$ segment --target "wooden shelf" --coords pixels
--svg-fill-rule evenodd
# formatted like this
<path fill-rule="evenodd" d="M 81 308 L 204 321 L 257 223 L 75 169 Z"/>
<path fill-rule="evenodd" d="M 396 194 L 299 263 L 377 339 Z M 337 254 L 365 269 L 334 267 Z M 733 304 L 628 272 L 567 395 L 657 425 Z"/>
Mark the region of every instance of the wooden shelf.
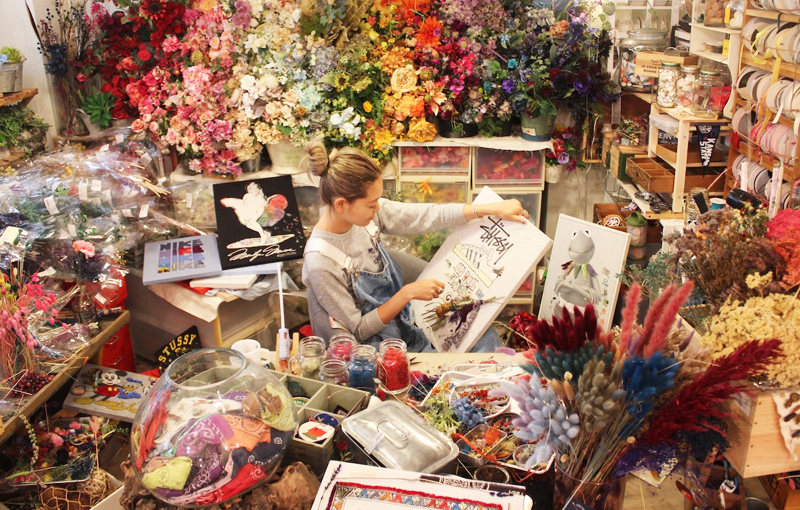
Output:
<path fill-rule="evenodd" d="M 653 101 L 653 96 L 651 93 L 641 92 L 624 92 L 622 95 L 630 97 L 635 97 L 651 105 Z"/>
<path fill-rule="evenodd" d="M 637 205 L 647 219 L 676 219 L 684 217 L 683 213 L 676 213 L 671 211 L 667 211 L 662 213 L 656 213 L 651 210 L 648 203 L 640 199 L 636 198 L 635 194 L 640 191 L 634 183 L 626 183 L 619 181 L 621 186 L 629 196 L 631 200 Z"/>
<path fill-rule="evenodd" d="M 85 362 L 96 354 L 102 346 L 130 320 L 130 311 L 123 311 L 117 318 L 110 323 L 106 323 L 104 329 L 96 336 L 91 339 L 87 349 L 79 353 L 79 357 L 73 358 L 62 371 L 55 375 L 52 381 L 45 386 L 28 400 L 8 421 L 3 423 L 4 428 L 0 434 L 0 444 L 9 439 L 15 431 L 24 424 L 19 415 L 24 415 L 27 419 L 40 407 L 58 390 L 64 385 L 72 382 L 74 374 L 78 372 Z"/>
<path fill-rule="evenodd" d="M 755 17 L 776 20 L 780 17 L 781 21 L 786 22 L 792 22 L 796 23 L 800 22 L 800 16 L 792 14 L 778 12 L 751 8 L 745 9 L 745 14 L 751 17 Z"/>
<path fill-rule="evenodd" d="M 34 96 L 38 93 L 38 89 L 23 89 L 22 91 L 14 93 L 5 94 L 0 97 L 0 107 L 12 104 L 18 102 L 22 101 L 23 105 L 27 105 Z"/>
<path fill-rule="evenodd" d="M 736 35 L 740 34 L 741 29 L 732 29 L 725 27 L 710 27 L 705 25 L 701 23 L 691 23 L 691 27 L 727 34 Z"/>
<path fill-rule="evenodd" d="M 631 6 L 633 5 L 617 5 L 615 10 L 621 11 L 625 11 L 648 10 L 652 9 L 657 10 L 672 10 L 672 5 L 661 6 L 639 5 Z"/>
<path fill-rule="evenodd" d="M 656 103 L 652 103 L 652 107 L 659 113 L 664 113 L 680 121 L 684 121 L 696 124 L 730 124 L 730 119 L 723 117 L 717 118 L 717 119 L 694 116 L 686 113 L 686 111 L 680 108 L 664 108 L 657 105 Z"/>
<path fill-rule="evenodd" d="M 729 63 L 728 62 L 728 55 L 718 54 L 719 53 L 714 53 L 707 51 L 696 50 L 691 52 L 694 55 L 711 60 L 717 62 L 725 64 Z"/>
<path fill-rule="evenodd" d="M 741 141 L 738 146 L 733 148 L 734 151 L 745 156 L 752 161 L 766 168 L 771 171 L 776 161 L 771 155 L 761 152 L 760 149 L 752 150 L 745 141 Z M 800 179 L 800 166 L 796 166 L 785 164 L 784 167 L 784 180 L 788 182 L 792 183 L 799 179 Z"/>

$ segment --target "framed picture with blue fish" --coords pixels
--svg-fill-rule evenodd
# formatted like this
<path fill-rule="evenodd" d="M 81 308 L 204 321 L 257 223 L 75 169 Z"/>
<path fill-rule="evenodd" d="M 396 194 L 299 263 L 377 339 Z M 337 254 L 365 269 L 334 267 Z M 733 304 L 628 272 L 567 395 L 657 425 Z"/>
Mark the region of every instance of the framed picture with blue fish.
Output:
<path fill-rule="evenodd" d="M 291 176 L 276 177 L 216 184 L 213 186 L 219 251 L 222 269 L 230 269 L 302 258 L 306 240 L 303 229 Z"/>
<path fill-rule="evenodd" d="M 104 417 L 132 423 L 141 402 L 157 378 L 141 374 L 88 364 L 78 373 L 65 401 L 62 407 L 76 412 Z"/>

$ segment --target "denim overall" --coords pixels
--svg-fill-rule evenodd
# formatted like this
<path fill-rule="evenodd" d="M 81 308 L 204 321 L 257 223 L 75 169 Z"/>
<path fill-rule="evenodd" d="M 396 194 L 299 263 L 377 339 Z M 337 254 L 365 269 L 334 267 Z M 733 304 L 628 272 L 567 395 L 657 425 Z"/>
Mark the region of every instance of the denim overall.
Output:
<path fill-rule="evenodd" d="M 385 303 L 403 287 L 403 271 L 386 250 L 380 240 L 376 243 L 382 262 L 383 270 L 378 273 L 363 271 L 352 267 L 351 259 L 338 249 L 323 239 L 312 238 L 307 241 L 306 252 L 317 251 L 333 260 L 345 269 L 350 277 L 352 286 L 356 299 L 363 302 L 360 310 L 362 315 L 370 312 Z M 377 349 L 382 341 L 389 338 L 399 338 L 406 342 L 408 352 L 437 352 L 420 328 L 415 325 L 411 304 L 407 304 L 402 310 L 385 328 L 362 343 L 371 344 Z M 491 327 L 473 348 L 471 352 L 493 352 L 496 346 L 502 345 L 496 332 Z M 371 235 L 376 236 L 377 226 L 370 224 L 367 228 Z"/>

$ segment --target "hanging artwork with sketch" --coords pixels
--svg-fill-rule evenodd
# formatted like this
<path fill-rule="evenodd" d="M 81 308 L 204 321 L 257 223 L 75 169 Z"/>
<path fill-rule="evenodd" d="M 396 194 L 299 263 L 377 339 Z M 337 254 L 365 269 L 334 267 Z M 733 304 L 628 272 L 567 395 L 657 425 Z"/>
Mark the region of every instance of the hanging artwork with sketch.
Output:
<path fill-rule="evenodd" d="M 554 316 L 561 317 L 564 312 L 564 306 L 570 314 L 576 306 L 582 310 L 592 303 L 598 315 L 598 321 L 606 331 L 610 328 L 619 291 L 621 274 L 624 268 L 630 241 L 630 234 L 561 214 L 560 215 L 544 288 L 542 302 L 538 317 L 546 320 Z"/>
<path fill-rule="evenodd" d="M 418 279 L 434 278 L 445 283 L 445 288 L 439 298 L 429 301 L 411 301 L 417 324 L 440 352 L 468 352 L 486 331 L 499 313 L 551 246 L 553 242 L 529 221 L 524 224 L 488 216 L 454 229 Z M 485 186 L 472 203 L 477 204 L 500 202 L 502 198 Z"/>
<path fill-rule="evenodd" d="M 281 177 L 217 184 L 213 185 L 217 226 L 218 242 L 222 268 L 226 269 L 263 264 L 285 260 L 301 258 L 305 245 L 305 239 L 290 175 Z"/>

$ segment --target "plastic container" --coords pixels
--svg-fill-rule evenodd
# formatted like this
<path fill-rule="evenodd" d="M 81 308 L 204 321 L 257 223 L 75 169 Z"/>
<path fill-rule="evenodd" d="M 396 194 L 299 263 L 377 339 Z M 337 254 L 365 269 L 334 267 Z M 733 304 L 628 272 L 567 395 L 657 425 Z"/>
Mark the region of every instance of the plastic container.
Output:
<path fill-rule="evenodd" d="M 140 481 L 155 497 L 172 505 L 184 507 L 198 507 L 227 501 L 267 481 L 278 467 L 298 424 L 296 410 L 290 394 L 280 381 L 267 370 L 252 363 L 239 352 L 221 348 L 207 348 L 188 353 L 173 362 L 150 390 L 139 407 L 131 431 L 131 457 L 133 467 Z M 232 478 L 224 472 L 228 464 L 237 465 L 239 474 Z"/>
<path fill-rule="evenodd" d="M 649 117 L 651 123 L 658 129 L 674 136 L 677 135 L 679 125 L 679 121 L 673 117 L 667 114 L 656 114 Z"/>

